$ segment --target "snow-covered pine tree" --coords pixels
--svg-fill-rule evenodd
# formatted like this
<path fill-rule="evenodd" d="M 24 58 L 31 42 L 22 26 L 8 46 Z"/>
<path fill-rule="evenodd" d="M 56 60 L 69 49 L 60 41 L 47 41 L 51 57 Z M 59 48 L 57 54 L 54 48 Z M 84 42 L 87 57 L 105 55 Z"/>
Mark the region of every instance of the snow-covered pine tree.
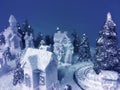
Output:
<path fill-rule="evenodd" d="M 33 30 L 31 26 L 31 24 L 30 26 L 27 20 L 26 19 L 23 23 L 22 30 L 24 34 L 25 34 L 27 31 L 29 36 L 32 32 L 33 35 Z"/>
<path fill-rule="evenodd" d="M 96 53 L 95 58 L 96 58 L 94 66 L 94 69 L 97 74 L 99 74 L 101 70 L 109 70 L 113 71 L 112 70 L 114 71 L 115 69 L 119 64 L 118 49 L 118 42 L 116 30 L 116 25 L 112 19 L 112 17 L 110 13 L 107 14 L 107 19 L 104 26 L 103 25 L 103 29 L 99 32 L 99 36 L 96 43 Z"/>
<path fill-rule="evenodd" d="M 45 41 L 46 45 L 50 45 L 51 43 L 51 37 L 48 35 L 45 36 Z"/>
<path fill-rule="evenodd" d="M 40 32 L 39 32 L 35 40 L 34 39 L 34 44 L 35 48 L 38 48 L 40 45 L 41 40 L 43 40 L 43 34 Z"/>
<path fill-rule="evenodd" d="M 72 34 L 73 40 L 74 52 L 74 54 L 78 54 L 79 52 L 80 41 L 77 33 L 74 31 Z"/>
<path fill-rule="evenodd" d="M 19 82 L 19 84 L 23 82 L 24 78 L 24 71 L 21 67 L 21 64 L 18 62 L 16 66 L 16 69 L 14 71 L 13 80 L 13 84 L 14 86 L 18 84 Z"/>
<path fill-rule="evenodd" d="M 82 61 L 89 61 L 91 57 L 90 48 L 88 38 L 86 34 L 83 34 L 81 40 L 80 45 L 80 49 L 79 53 L 80 51 L 80 56 L 79 60 Z"/>
<path fill-rule="evenodd" d="M 20 46 L 21 44 L 21 49 L 24 49 L 25 47 L 25 42 L 24 38 L 25 34 L 22 29 L 20 25 L 20 23 L 17 23 L 18 34 L 19 32 L 21 36 L 21 42 Z"/>
<path fill-rule="evenodd" d="M 5 44 L 5 35 L 4 37 L 3 33 L 0 33 L 0 45 Z"/>
<path fill-rule="evenodd" d="M 4 52 L 3 55 L 3 59 L 5 62 L 6 65 L 8 61 L 11 61 L 12 57 L 10 50 L 10 48 L 8 46 L 7 48 Z"/>

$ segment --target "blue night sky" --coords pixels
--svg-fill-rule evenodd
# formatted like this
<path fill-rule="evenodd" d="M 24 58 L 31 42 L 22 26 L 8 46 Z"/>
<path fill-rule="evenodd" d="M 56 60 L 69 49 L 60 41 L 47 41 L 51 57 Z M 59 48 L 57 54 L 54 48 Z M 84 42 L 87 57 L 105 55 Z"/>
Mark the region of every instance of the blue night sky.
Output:
<path fill-rule="evenodd" d="M 107 12 L 111 12 L 114 21 L 117 25 L 117 31 L 120 38 L 120 0 L 0 0 L 0 31 L 2 31 L 3 30 L 5 25 L 8 25 L 8 21 L 10 14 L 12 14 L 16 17 L 17 21 L 21 23 L 26 19 L 28 20 L 30 24 L 33 28 L 35 33 L 40 32 L 41 32 L 44 34 L 48 34 L 52 35 L 56 30 L 56 27 L 59 26 L 62 31 L 64 30 L 70 32 L 71 32 L 74 30 L 79 33 L 80 36 L 83 33 L 87 33 L 91 46 L 93 46 L 95 45 L 95 41 L 98 35 L 99 30 L 101 30 L 103 24 L 106 19 L 106 16 Z"/>

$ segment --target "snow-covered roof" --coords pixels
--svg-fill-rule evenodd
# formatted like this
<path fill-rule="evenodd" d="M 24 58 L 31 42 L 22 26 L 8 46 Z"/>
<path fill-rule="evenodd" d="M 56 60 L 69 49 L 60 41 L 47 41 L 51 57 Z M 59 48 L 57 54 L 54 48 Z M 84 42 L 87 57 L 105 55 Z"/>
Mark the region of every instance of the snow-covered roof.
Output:
<path fill-rule="evenodd" d="M 12 15 L 10 15 L 9 20 L 9 22 L 17 22 L 14 16 Z"/>
<path fill-rule="evenodd" d="M 25 55 L 23 57 L 21 62 L 23 66 L 25 63 L 25 67 L 28 67 L 29 69 L 29 66 L 32 67 L 32 70 L 38 69 L 44 71 L 45 71 L 46 68 L 53 58 L 52 57 L 52 52 L 47 51 L 38 49 L 28 48 L 26 51 Z"/>

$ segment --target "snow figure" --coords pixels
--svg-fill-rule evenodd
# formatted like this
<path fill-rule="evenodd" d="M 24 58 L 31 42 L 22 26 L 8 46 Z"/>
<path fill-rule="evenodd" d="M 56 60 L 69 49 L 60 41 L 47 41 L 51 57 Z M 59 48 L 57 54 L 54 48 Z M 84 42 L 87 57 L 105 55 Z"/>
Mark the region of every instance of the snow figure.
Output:
<path fill-rule="evenodd" d="M 14 71 L 13 81 L 13 85 L 17 85 L 19 82 L 19 84 L 23 82 L 24 78 L 24 72 L 22 68 L 21 69 L 21 65 L 22 64 L 18 63 L 15 70 Z"/>
<path fill-rule="evenodd" d="M 5 48 L 9 47 L 12 54 L 16 54 L 20 52 L 21 50 L 20 44 L 21 40 L 21 35 L 18 33 L 17 28 L 17 22 L 14 16 L 12 14 L 9 19 L 9 22 L 10 26 L 5 29 L 3 33 L 3 34 L 5 37 Z"/>
<path fill-rule="evenodd" d="M 89 60 L 91 56 L 89 44 L 88 39 L 89 38 L 85 35 L 87 34 L 83 34 L 81 39 L 80 46 L 80 52 L 79 50 L 80 54 L 80 59 L 79 57 L 80 61 L 89 61 Z"/>
<path fill-rule="evenodd" d="M 97 74 L 99 74 L 101 69 L 106 70 L 111 70 L 115 71 L 120 72 L 119 64 L 120 60 L 119 62 L 118 47 L 118 42 L 116 30 L 116 24 L 113 22 L 112 17 L 110 13 L 107 14 L 107 19 L 104 26 L 102 31 L 100 31 L 99 36 L 96 43 L 97 47 L 96 48 L 96 57 L 95 55 L 96 59 L 95 61 L 94 70 L 95 70 Z"/>

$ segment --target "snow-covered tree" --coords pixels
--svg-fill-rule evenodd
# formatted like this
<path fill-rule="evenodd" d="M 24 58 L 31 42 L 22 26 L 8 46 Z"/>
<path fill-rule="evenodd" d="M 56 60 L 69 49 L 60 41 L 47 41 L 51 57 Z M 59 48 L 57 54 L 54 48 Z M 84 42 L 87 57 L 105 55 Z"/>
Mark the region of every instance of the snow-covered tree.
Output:
<path fill-rule="evenodd" d="M 74 54 L 78 54 L 79 53 L 80 41 L 77 33 L 75 32 L 72 33 L 73 40 L 74 52 Z"/>
<path fill-rule="evenodd" d="M 79 53 L 80 49 L 80 40 L 78 35 L 76 31 L 72 32 L 71 36 L 72 34 L 72 43 L 74 48 L 73 51 L 73 57 L 72 64 L 76 64 L 79 60 L 80 56 L 80 51 Z"/>
<path fill-rule="evenodd" d="M 37 49 L 40 45 L 41 40 L 43 40 L 43 34 L 40 32 L 39 32 L 35 40 L 34 39 L 34 44 Z"/>
<path fill-rule="evenodd" d="M 31 26 L 26 19 L 23 23 L 22 30 L 24 34 L 25 34 L 27 31 L 29 36 L 32 32 L 33 35 L 33 30 Z"/>
<path fill-rule="evenodd" d="M 112 19 L 112 17 L 110 13 L 107 14 L 107 19 L 104 26 L 103 25 L 103 29 L 99 32 L 99 36 L 96 43 L 96 53 L 95 58 L 96 58 L 95 62 L 94 69 L 95 70 L 97 74 L 99 74 L 101 69 L 106 70 L 115 70 L 115 69 L 119 64 L 118 49 L 118 42 L 116 30 L 116 25 Z"/>
<path fill-rule="evenodd" d="M 19 82 L 19 84 L 23 82 L 24 78 L 24 71 L 21 67 L 21 64 L 18 62 L 16 66 L 16 69 L 14 70 L 13 81 L 13 85 L 17 85 Z"/>
<path fill-rule="evenodd" d="M 0 35 L 0 45 L 5 44 L 5 37 L 1 32 Z"/>
<path fill-rule="evenodd" d="M 46 45 L 50 45 L 51 43 L 51 37 L 48 35 L 45 36 L 45 41 Z"/>
<path fill-rule="evenodd" d="M 83 34 L 81 39 L 80 46 L 80 52 L 79 50 L 80 54 L 80 59 L 79 57 L 80 61 L 88 61 L 91 57 L 90 48 L 88 38 L 86 34 Z"/>
<path fill-rule="evenodd" d="M 5 65 L 8 61 L 10 61 L 12 57 L 9 46 L 4 52 L 3 55 L 3 60 L 5 61 Z"/>

